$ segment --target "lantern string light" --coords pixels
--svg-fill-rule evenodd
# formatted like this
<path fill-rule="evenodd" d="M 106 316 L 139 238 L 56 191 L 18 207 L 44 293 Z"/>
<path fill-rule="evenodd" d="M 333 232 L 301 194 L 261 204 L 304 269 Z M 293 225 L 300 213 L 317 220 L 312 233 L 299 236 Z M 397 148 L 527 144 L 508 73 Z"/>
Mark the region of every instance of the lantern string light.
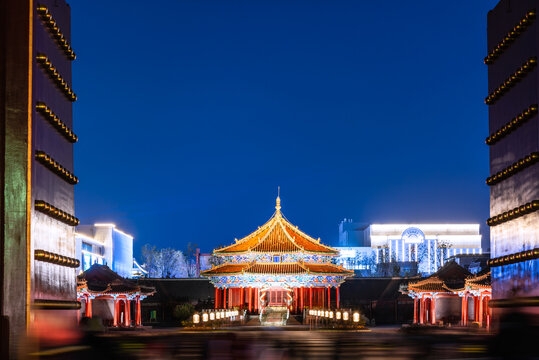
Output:
<path fill-rule="evenodd" d="M 502 213 L 498 215 L 491 217 L 487 220 L 487 226 L 495 226 L 517 218 L 521 217 L 539 210 L 539 200 L 533 200 L 533 201 L 520 206 L 508 211 Z"/>
<path fill-rule="evenodd" d="M 77 100 L 77 96 L 75 94 L 64 79 L 57 70 L 46 55 L 38 53 L 36 57 L 37 62 L 38 62 L 53 81 L 69 100 L 73 102 Z"/>
<path fill-rule="evenodd" d="M 486 180 L 487 185 L 491 186 L 496 184 L 537 163 L 539 160 L 539 152 L 533 152 L 527 156 L 520 159 L 504 169 L 489 177 Z"/>
<path fill-rule="evenodd" d="M 530 57 L 521 67 L 512 74 L 497 88 L 490 94 L 485 99 L 485 103 L 488 105 L 492 105 L 503 95 L 508 91 L 528 74 L 536 67 L 537 63 L 537 57 Z"/>
<path fill-rule="evenodd" d="M 49 30 L 52 36 L 56 41 L 59 47 L 62 49 L 69 60 L 75 60 L 76 56 L 70 45 L 61 31 L 53 17 L 46 6 L 39 3 L 37 7 L 37 12 L 41 19 Z"/>
<path fill-rule="evenodd" d="M 79 182 L 78 178 L 69 171 L 66 168 L 56 161 L 49 155 L 42 151 L 37 150 L 35 154 L 35 159 L 57 175 L 70 184 L 74 185 Z"/>
<path fill-rule="evenodd" d="M 54 253 L 39 249 L 34 251 L 34 256 L 35 260 L 52 263 L 57 265 L 69 267 L 76 268 L 80 266 L 80 260 L 73 258 Z"/>
<path fill-rule="evenodd" d="M 498 57 L 502 55 L 505 50 L 531 25 L 537 15 L 535 9 L 527 12 L 527 14 L 520 20 L 518 24 L 514 26 L 512 30 L 507 33 L 504 37 L 484 59 L 484 63 L 488 65 L 492 64 Z"/>
<path fill-rule="evenodd" d="M 62 222 L 69 225 L 73 226 L 77 226 L 80 222 L 78 218 L 42 200 L 35 200 L 34 206 L 36 210 L 41 212 Z"/>
<path fill-rule="evenodd" d="M 36 102 L 36 111 L 43 115 L 48 122 L 65 138 L 72 143 L 78 142 L 78 138 L 68 126 L 63 122 L 60 119 L 45 103 L 41 102 Z"/>
<path fill-rule="evenodd" d="M 539 258 L 539 248 L 535 248 L 533 249 L 520 252 L 513 254 L 498 257 L 487 260 L 487 265 L 491 267 L 497 267 L 525 261 L 537 259 Z"/>
<path fill-rule="evenodd" d="M 536 115 L 538 111 L 538 104 L 533 104 L 523 111 L 521 113 L 491 135 L 487 137 L 485 141 L 487 145 L 492 145 L 499 141 L 513 131 L 514 131 Z"/>

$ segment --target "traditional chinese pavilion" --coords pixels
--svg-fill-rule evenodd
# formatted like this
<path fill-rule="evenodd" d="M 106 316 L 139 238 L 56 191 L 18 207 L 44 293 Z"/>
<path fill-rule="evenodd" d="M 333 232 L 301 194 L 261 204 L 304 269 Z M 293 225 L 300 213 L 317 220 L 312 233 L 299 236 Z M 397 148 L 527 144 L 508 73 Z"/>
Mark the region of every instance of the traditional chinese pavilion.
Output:
<path fill-rule="evenodd" d="M 435 273 L 426 278 L 409 283 L 407 288 L 404 292 L 414 299 L 414 323 L 421 324 L 456 323 L 465 326 L 472 322 L 476 322 L 480 326 L 489 328 L 491 320 L 491 310 L 488 303 L 491 298 L 491 289 L 490 272 L 488 268 L 479 274 L 473 275 L 452 260 Z"/>
<path fill-rule="evenodd" d="M 105 321 L 110 320 L 108 325 L 116 327 L 120 326 L 124 327 L 141 326 L 142 324 L 141 301 L 148 296 L 153 295 L 155 291 L 154 287 L 140 286 L 134 282 L 120 276 L 112 270 L 106 265 L 93 264 L 90 268 L 77 277 L 77 298 L 82 304 L 83 316 L 91 318 L 95 315 L 99 316 Z"/>
<path fill-rule="evenodd" d="M 305 308 L 339 306 L 339 287 L 352 272 L 332 263 L 332 258 L 338 255 L 338 251 L 309 236 L 290 223 L 281 212 L 280 198 L 277 196 L 275 211 L 272 217 L 254 232 L 229 246 L 214 250 L 214 255 L 222 259 L 224 263 L 202 272 L 202 275 L 209 278 L 215 287 L 215 308 L 238 308 L 247 309 L 251 312 L 259 312 L 268 306 L 275 307 L 287 307 L 289 311 L 299 313 Z"/>

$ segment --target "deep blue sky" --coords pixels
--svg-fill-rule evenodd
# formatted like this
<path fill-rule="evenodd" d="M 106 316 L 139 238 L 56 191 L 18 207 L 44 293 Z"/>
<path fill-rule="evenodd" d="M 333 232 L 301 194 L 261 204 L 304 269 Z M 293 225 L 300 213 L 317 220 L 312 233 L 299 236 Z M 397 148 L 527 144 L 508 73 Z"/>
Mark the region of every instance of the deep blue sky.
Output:
<path fill-rule="evenodd" d="M 203 252 L 246 235 L 272 215 L 277 188 L 280 184 L 283 213 L 303 230 L 329 244 L 336 242 L 338 223 L 344 218 L 368 222 L 481 222 L 488 218 L 488 147 L 483 143 L 488 131 L 487 107 L 482 103 L 487 91 L 486 66 L 481 62 L 486 53 L 486 14 L 496 1 L 201 1 L 72 1 L 72 43 L 78 57 L 73 64 L 74 88 L 79 98 L 74 109 L 76 132 L 80 140 L 75 146 L 75 171 L 81 182 L 76 186 L 76 213 L 83 224 L 100 221 L 113 222 L 135 237 L 135 256 L 146 243 L 183 249 L 188 241 L 199 243 Z"/>

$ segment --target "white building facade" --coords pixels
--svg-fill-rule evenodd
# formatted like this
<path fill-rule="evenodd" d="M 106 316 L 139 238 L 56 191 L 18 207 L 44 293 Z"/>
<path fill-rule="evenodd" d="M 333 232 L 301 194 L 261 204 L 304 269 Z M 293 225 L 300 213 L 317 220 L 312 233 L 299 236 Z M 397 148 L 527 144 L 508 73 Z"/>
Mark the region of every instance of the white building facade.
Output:
<path fill-rule="evenodd" d="M 371 224 L 366 227 L 362 225 L 358 227 L 362 240 L 360 246 L 337 247 L 342 253 L 336 262 L 351 270 L 373 272 L 391 268 L 395 275 L 403 272 L 407 273 L 432 274 L 445 264 L 449 257 L 462 254 L 477 255 L 482 254 L 480 224 Z M 353 233 L 354 229 L 348 221 L 348 231 Z M 345 237 L 340 233 L 340 238 Z M 348 238 L 353 237 L 347 234 Z"/>

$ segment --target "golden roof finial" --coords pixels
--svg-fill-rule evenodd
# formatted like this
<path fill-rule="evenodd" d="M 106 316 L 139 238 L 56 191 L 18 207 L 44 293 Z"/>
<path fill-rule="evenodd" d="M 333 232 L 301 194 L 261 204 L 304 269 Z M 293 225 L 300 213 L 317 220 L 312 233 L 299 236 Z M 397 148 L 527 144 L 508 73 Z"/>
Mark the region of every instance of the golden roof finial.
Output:
<path fill-rule="evenodd" d="M 281 203 L 280 196 L 280 186 L 278 186 L 278 195 L 276 199 L 276 205 L 275 210 L 276 208 L 277 212 L 280 212 L 281 206 L 280 201 Z"/>

